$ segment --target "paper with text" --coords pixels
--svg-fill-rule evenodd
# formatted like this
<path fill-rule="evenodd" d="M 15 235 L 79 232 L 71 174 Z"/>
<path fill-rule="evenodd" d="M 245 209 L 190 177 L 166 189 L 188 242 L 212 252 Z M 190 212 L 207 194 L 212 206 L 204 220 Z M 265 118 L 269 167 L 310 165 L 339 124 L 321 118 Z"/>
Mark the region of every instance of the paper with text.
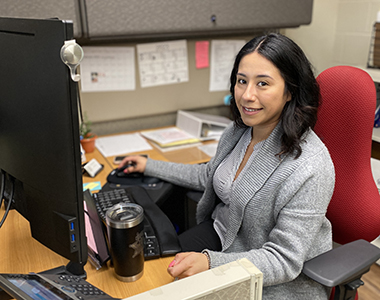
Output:
<path fill-rule="evenodd" d="M 211 43 L 211 53 L 210 76 L 210 91 L 222 91 L 229 90 L 230 86 L 230 77 L 233 66 L 234 61 L 236 56 L 239 51 L 245 44 L 245 40 L 213 40 Z"/>
<path fill-rule="evenodd" d="M 83 92 L 119 91 L 136 90 L 135 69 L 135 47 L 88 47 L 83 47 L 84 51 L 84 58 L 80 65 L 81 81 L 81 88 Z"/>
<path fill-rule="evenodd" d="M 160 42 L 156 43 L 138 44 L 137 46 L 138 60 L 141 88 L 185 82 L 189 80 L 188 69 L 187 40 L 178 40 L 180 41 Z"/>
<path fill-rule="evenodd" d="M 96 141 L 96 146 L 103 156 L 107 157 L 142 151 L 150 150 L 153 149 L 149 143 L 142 137 L 137 133 L 133 134 L 125 134 L 98 138 Z"/>

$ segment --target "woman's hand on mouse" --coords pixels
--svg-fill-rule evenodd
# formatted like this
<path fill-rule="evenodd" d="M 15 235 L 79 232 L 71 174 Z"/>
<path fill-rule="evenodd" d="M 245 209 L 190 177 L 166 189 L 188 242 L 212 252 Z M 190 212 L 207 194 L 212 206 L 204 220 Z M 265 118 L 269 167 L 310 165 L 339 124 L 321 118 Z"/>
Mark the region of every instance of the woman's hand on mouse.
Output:
<path fill-rule="evenodd" d="M 124 173 L 128 173 L 137 172 L 144 173 L 146 165 L 147 159 L 148 158 L 141 156 L 137 155 L 135 156 L 128 156 L 125 158 L 123 160 L 119 165 L 119 169 L 124 167 L 124 166 L 129 165 L 127 168 L 125 168 Z"/>

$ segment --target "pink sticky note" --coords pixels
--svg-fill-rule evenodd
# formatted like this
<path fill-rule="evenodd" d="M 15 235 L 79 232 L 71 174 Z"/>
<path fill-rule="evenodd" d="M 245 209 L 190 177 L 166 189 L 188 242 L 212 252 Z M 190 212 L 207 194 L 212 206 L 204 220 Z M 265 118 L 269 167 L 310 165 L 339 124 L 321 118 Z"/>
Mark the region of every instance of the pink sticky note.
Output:
<path fill-rule="evenodd" d="M 197 41 L 195 47 L 195 52 L 196 64 L 196 68 L 200 69 L 209 67 L 209 41 Z"/>
<path fill-rule="evenodd" d="M 98 253 L 98 251 L 94 236 L 92 228 L 89 217 L 87 213 L 84 214 L 85 218 L 85 226 L 87 241 L 88 245 L 94 252 Z M 84 201 L 83 200 L 84 206 L 84 210 L 87 211 L 88 211 L 86 202 Z"/>

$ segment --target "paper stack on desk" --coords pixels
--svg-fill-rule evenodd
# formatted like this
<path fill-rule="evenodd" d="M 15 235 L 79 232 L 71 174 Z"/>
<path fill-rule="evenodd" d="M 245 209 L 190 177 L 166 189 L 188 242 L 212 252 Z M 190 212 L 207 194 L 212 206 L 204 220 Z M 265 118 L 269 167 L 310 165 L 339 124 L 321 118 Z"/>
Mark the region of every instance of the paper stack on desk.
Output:
<path fill-rule="evenodd" d="M 170 147 L 183 145 L 192 144 L 200 142 L 199 138 L 196 138 L 190 134 L 176 127 L 170 127 L 168 128 L 159 129 L 144 131 L 140 132 L 140 134 L 162 148 L 166 148 Z"/>

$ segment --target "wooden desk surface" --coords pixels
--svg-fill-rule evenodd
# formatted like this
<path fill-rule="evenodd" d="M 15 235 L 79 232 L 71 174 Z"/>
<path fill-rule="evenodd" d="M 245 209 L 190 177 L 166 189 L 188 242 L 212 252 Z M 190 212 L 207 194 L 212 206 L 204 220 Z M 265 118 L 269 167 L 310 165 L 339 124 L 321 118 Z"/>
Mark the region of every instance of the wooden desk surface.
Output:
<path fill-rule="evenodd" d="M 11 210 L 4 224 L 0 230 L 0 273 L 19 273 L 23 274 L 31 272 L 36 273 L 64 265 L 68 264 L 68 260 L 55 253 L 31 237 L 29 222 L 25 219 L 16 211 Z M 88 260 L 85 268 L 87 275 L 87 281 L 104 291 L 113 297 L 118 298 L 125 298 L 163 285 L 173 281 L 172 277 L 165 270 L 173 258 L 169 257 L 146 261 L 144 265 L 144 275 L 138 281 L 131 283 L 125 283 L 120 281 L 115 278 L 113 268 L 108 265 L 96 270 Z M 114 167 L 106 160 L 96 149 L 94 153 L 86 154 L 87 161 L 96 158 L 100 163 L 104 165 L 104 169 L 94 178 L 87 176 L 83 176 L 83 183 L 87 182 L 100 181 L 103 185 L 106 181 L 106 177 Z M 0 218 L 3 216 L 5 209 L 3 204 L 0 210 Z M 154 157 L 159 157 L 152 153 L 150 154 Z"/>
<path fill-rule="evenodd" d="M 193 145 L 189 145 L 182 147 L 172 148 L 176 150 L 168 150 L 162 151 L 156 146 L 148 140 L 146 141 L 152 146 L 152 150 L 136 152 L 132 153 L 120 154 L 123 155 L 148 154 L 150 158 L 158 160 L 189 164 L 195 164 L 208 162 L 210 160 L 210 156 L 209 156 L 199 149 L 199 145 L 205 145 L 215 143 L 217 142 L 213 140 L 200 143 L 196 143 Z M 106 158 L 111 168 L 115 168 L 118 166 L 113 163 L 114 155 Z M 127 134 L 139 132 L 137 130 L 132 132 L 126 132 L 121 134 Z M 112 136 L 118 136 L 117 135 L 109 135 Z"/>
<path fill-rule="evenodd" d="M 31 237 L 29 222 L 25 219 L 16 211 L 11 210 L 4 224 L 0 230 L 0 273 L 19 273 L 23 274 L 31 272 L 36 273 L 64 265 L 68 264 L 68 260 L 55 253 Z M 120 281 L 115 278 L 113 268 L 108 264 L 97 271 L 88 260 L 85 268 L 87 275 L 87 281 L 104 291 L 113 297 L 118 298 L 125 298 L 163 285 L 173 281 L 172 277 L 165 270 L 173 258 L 169 257 L 146 261 L 144 265 L 144 274 L 142 278 L 132 283 L 125 283 Z M 96 150 L 94 153 L 86 154 L 87 161 L 94 158 L 104 165 L 104 169 L 94 178 L 87 176 L 83 176 L 83 183 L 88 182 L 99 181 L 104 185 L 107 176 L 113 168 L 105 158 Z M 5 210 L 4 205 L 0 210 L 0 217 L 3 216 Z M 156 154 L 151 153 L 153 157 Z"/>
<path fill-rule="evenodd" d="M 199 149 L 199 144 L 195 144 L 194 146 L 188 147 L 181 149 L 168 151 L 164 152 L 160 152 L 160 150 L 156 150 L 156 152 L 159 152 L 165 159 L 167 161 L 179 163 L 192 164 L 196 164 L 208 162 L 210 160 L 210 156 L 209 156 Z M 216 141 L 209 141 L 201 143 L 200 144 L 204 145 L 216 143 Z"/>
<path fill-rule="evenodd" d="M 64 258 L 47 248 L 31 237 L 31 234 L 28 221 L 23 218 L 18 212 L 12 210 L 9 214 L 5 223 L 0 230 L 0 273 L 19 273 L 40 272 L 67 264 L 68 260 Z M 113 297 L 118 298 L 125 298 L 163 285 L 173 281 L 172 277 L 167 273 L 166 269 L 173 257 L 168 257 L 146 261 L 144 267 L 144 274 L 142 278 L 132 283 L 121 282 L 115 278 L 113 268 L 108 265 L 97 271 L 88 261 L 85 267 L 87 274 L 87 281 L 104 291 Z M 146 153 L 152 158 L 160 160 L 187 163 L 200 163 L 208 161 L 210 158 L 195 146 L 189 148 L 167 152 L 161 152 L 153 147 L 153 150 L 141 152 L 136 154 Z M 118 166 L 113 164 L 113 157 L 104 158 L 97 149 L 92 153 L 86 153 L 86 160 L 88 161 L 94 158 L 100 163 L 104 165 L 104 169 L 94 178 L 87 176 L 83 176 L 83 183 L 99 181 L 104 184 L 109 173 Z M 0 209 L 0 218 L 4 213 L 4 205 Z"/>
<path fill-rule="evenodd" d="M 0 231 L 0 239 L 1 243 L 0 252 L 0 273 L 24 273 L 34 272 L 36 273 L 64 265 L 69 261 L 47 248 L 31 237 L 29 222 L 13 209 L 9 214 L 6 221 Z M 108 265 L 97 271 L 88 261 L 85 267 L 87 274 L 87 281 L 116 298 L 125 298 L 154 288 L 174 281 L 166 271 L 167 267 L 171 261 L 173 257 L 168 257 L 147 261 L 145 263 L 143 277 L 132 283 L 125 283 L 118 280 L 114 277 L 114 269 Z M 0 211 L 1 217 L 4 212 L 4 204 Z"/>

